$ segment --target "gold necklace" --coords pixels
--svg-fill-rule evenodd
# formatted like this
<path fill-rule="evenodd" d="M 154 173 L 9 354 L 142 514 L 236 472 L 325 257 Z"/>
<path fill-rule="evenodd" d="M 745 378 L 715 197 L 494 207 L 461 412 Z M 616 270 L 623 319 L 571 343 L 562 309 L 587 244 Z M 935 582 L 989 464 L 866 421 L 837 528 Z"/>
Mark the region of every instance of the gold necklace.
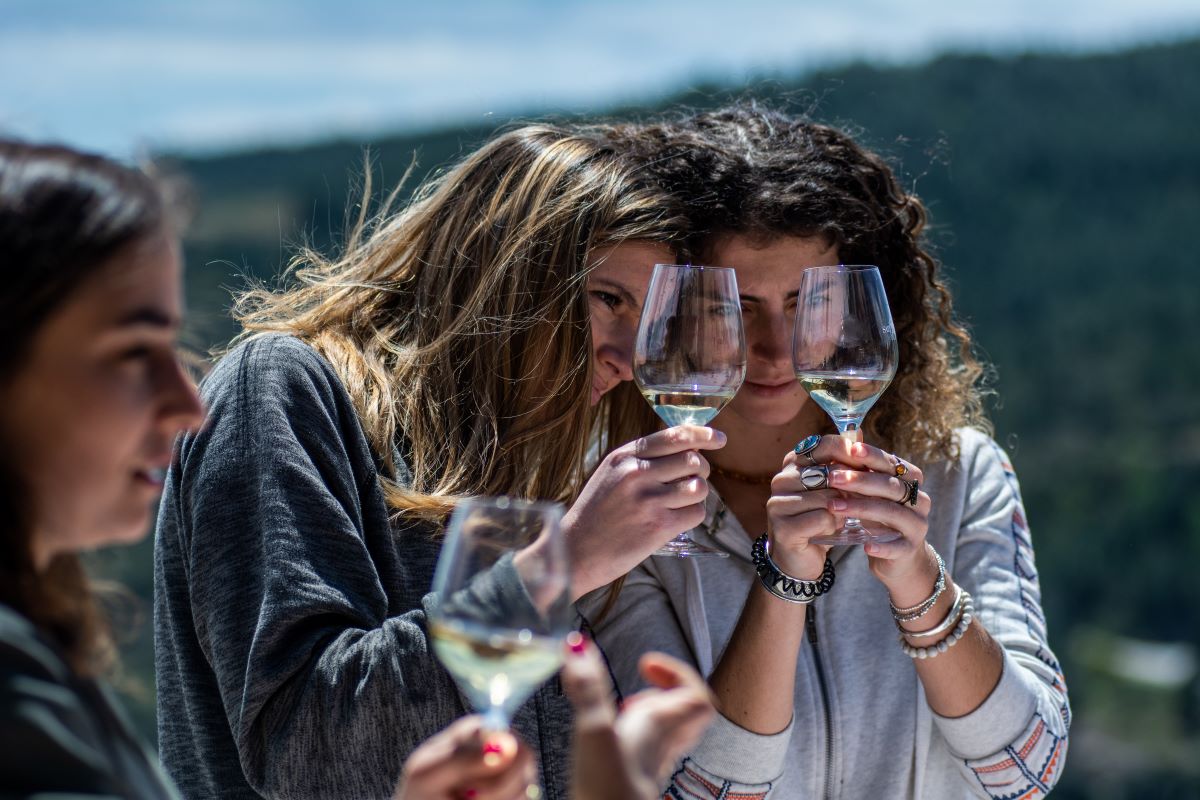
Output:
<path fill-rule="evenodd" d="M 762 474 L 752 474 L 742 473 L 734 470 L 723 468 L 710 460 L 710 464 L 711 470 L 715 475 L 727 478 L 740 483 L 752 485 L 764 485 L 769 486 L 776 473 Z"/>

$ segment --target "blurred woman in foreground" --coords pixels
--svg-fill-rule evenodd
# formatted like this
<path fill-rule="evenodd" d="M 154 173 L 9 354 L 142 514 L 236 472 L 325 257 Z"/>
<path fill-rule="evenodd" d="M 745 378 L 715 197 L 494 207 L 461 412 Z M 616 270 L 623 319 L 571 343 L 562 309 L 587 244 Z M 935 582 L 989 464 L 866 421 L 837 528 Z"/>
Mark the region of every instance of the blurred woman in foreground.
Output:
<path fill-rule="evenodd" d="M 52 791 L 144 798 L 168 797 L 173 792 L 151 756 L 139 744 L 99 677 L 111 661 L 112 646 L 76 553 L 101 546 L 136 541 L 146 533 L 176 434 L 199 423 L 202 411 L 195 390 L 177 362 L 174 347 L 182 315 L 179 245 L 159 189 L 145 174 L 63 148 L 0 142 L 0 279 L 5 284 L 0 305 L 0 501 L 4 526 L 0 534 L 0 779 L 4 791 L 20 795 Z"/>

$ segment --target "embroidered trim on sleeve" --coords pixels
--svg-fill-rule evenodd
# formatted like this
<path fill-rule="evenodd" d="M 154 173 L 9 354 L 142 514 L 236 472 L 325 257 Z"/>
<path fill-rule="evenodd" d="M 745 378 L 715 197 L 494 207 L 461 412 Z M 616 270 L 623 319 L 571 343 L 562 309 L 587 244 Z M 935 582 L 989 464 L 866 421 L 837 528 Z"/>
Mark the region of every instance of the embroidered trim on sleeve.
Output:
<path fill-rule="evenodd" d="M 965 761 L 966 765 L 975 775 L 987 796 L 995 800 L 1029 800 L 1046 796 L 1057 780 L 1065 752 L 1066 738 L 1056 736 L 1040 715 L 1035 715 L 1029 731 L 1020 739 L 1020 747 L 1009 746 L 998 758 Z"/>

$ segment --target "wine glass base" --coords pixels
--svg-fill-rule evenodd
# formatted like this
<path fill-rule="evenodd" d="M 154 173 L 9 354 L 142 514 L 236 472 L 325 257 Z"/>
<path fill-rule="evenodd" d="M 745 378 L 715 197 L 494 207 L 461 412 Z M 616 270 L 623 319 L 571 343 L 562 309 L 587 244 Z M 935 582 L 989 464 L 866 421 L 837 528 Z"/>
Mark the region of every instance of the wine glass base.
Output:
<path fill-rule="evenodd" d="M 659 548 L 653 555 L 657 556 L 680 557 L 713 557 L 724 558 L 729 556 L 728 552 L 697 543 L 684 535 L 671 540 Z"/>
<path fill-rule="evenodd" d="M 831 535 L 811 538 L 811 543 L 821 545 L 844 545 L 859 546 L 869 543 L 885 543 L 895 541 L 902 537 L 899 533 L 892 531 L 877 534 L 860 527 L 855 528 L 847 527 Z"/>

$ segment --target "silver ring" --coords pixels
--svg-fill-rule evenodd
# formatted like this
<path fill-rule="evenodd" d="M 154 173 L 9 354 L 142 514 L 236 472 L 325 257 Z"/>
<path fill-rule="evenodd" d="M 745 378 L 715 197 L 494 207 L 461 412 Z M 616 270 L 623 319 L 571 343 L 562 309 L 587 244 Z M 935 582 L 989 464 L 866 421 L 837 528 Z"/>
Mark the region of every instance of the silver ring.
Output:
<path fill-rule="evenodd" d="M 795 446 L 794 451 L 796 455 L 808 458 L 811 466 L 818 464 L 812 454 L 819 445 L 821 441 L 821 436 L 816 434 L 812 434 L 803 439 Z"/>
<path fill-rule="evenodd" d="M 830 467 L 822 465 L 817 465 L 813 466 L 808 466 L 801 469 L 799 475 L 802 487 L 806 491 L 813 491 L 825 488 L 828 486 L 829 473 Z"/>

